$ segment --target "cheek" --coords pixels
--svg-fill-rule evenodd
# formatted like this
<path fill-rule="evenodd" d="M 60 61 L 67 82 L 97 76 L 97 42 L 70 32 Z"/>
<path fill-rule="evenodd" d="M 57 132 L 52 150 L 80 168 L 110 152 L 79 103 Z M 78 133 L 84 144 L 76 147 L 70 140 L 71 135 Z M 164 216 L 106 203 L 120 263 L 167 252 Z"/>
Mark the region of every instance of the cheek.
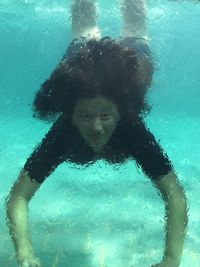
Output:
<path fill-rule="evenodd" d="M 75 125 L 77 129 L 78 129 L 80 133 L 84 135 L 84 134 L 88 134 L 90 132 L 90 128 L 91 128 L 90 124 L 86 122 L 78 122 L 80 123 L 76 123 Z"/>
<path fill-rule="evenodd" d="M 117 122 L 113 120 L 114 121 L 107 122 L 105 125 L 105 129 L 110 132 L 112 132 L 116 129 L 117 125 Z"/>

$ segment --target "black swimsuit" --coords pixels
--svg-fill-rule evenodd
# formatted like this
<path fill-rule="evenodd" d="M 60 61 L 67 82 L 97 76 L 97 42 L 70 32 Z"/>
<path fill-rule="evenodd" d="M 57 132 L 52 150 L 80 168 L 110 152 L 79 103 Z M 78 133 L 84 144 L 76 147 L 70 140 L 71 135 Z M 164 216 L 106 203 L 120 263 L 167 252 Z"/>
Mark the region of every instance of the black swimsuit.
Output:
<path fill-rule="evenodd" d="M 141 166 L 144 173 L 152 179 L 157 179 L 161 176 L 167 174 L 172 169 L 172 165 L 167 156 L 164 152 L 151 133 L 142 122 L 136 125 L 120 122 L 116 128 L 112 136 L 102 153 L 98 155 L 89 147 L 85 143 L 82 137 L 78 131 L 69 120 L 66 119 L 61 115 L 53 125 L 42 141 L 28 159 L 24 166 L 25 170 L 29 172 L 30 177 L 40 183 L 42 183 L 46 177 L 52 173 L 58 165 L 64 162 L 71 162 L 82 165 L 87 164 L 91 164 L 96 161 L 97 158 L 105 160 L 110 163 L 119 163 L 123 162 L 127 159 L 132 158 L 140 166 Z"/>

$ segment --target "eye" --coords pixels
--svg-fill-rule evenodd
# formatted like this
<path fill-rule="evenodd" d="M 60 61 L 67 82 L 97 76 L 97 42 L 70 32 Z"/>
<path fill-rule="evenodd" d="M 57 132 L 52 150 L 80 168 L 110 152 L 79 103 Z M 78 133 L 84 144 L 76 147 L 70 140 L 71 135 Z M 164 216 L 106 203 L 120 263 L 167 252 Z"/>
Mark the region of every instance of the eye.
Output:
<path fill-rule="evenodd" d="M 104 120 L 109 120 L 111 118 L 111 114 L 109 113 L 105 113 L 101 115 L 101 118 Z"/>
<path fill-rule="evenodd" d="M 92 119 L 92 116 L 90 114 L 86 113 L 83 113 L 79 115 L 79 118 L 82 120 L 87 121 Z"/>

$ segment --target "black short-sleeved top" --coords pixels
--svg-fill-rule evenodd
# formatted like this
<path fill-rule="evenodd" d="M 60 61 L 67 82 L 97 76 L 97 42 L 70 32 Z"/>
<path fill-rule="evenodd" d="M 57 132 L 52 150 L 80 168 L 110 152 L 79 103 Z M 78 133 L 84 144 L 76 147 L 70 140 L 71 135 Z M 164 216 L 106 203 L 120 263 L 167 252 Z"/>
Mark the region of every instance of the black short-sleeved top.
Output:
<path fill-rule="evenodd" d="M 172 165 L 168 158 L 152 134 L 143 122 L 134 124 L 119 122 L 114 132 L 102 153 L 97 155 L 90 147 L 86 145 L 80 133 L 71 122 L 61 115 L 54 124 L 38 146 L 33 152 L 27 160 L 24 167 L 29 174 L 31 178 L 41 184 L 45 179 L 48 176 L 53 172 L 58 165 L 64 162 L 71 162 L 83 165 L 86 164 L 92 163 L 98 159 L 103 159 L 111 163 L 119 163 L 129 158 L 135 160 L 138 165 L 142 167 L 143 172 L 152 179 L 156 180 L 159 177 L 168 173 L 172 169 Z"/>

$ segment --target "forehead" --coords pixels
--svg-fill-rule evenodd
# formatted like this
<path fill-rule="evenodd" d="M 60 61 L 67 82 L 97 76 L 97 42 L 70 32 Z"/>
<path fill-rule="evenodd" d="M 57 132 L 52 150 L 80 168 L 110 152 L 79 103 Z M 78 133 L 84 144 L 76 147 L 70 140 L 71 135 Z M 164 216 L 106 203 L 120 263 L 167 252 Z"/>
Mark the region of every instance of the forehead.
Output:
<path fill-rule="evenodd" d="M 109 99 L 103 96 L 97 96 L 99 97 L 87 98 L 76 101 L 78 102 L 75 104 L 74 111 L 77 112 L 88 112 L 95 113 L 99 112 L 112 111 L 117 109 L 117 107 L 115 103 Z"/>

